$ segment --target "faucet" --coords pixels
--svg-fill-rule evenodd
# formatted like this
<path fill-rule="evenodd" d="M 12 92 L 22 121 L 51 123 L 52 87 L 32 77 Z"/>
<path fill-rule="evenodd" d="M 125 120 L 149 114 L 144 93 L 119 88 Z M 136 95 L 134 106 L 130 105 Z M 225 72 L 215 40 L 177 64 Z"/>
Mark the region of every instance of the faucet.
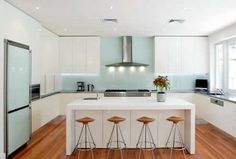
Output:
<path fill-rule="evenodd" d="M 223 89 L 217 89 L 218 92 L 222 95 L 224 95 L 224 93 Z"/>

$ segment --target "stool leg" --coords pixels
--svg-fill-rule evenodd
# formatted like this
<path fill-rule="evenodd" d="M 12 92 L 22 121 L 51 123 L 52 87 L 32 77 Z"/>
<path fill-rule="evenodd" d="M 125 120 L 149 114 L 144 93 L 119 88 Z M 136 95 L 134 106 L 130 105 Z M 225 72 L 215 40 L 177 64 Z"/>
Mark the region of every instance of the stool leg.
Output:
<path fill-rule="evenodd" d="M 89 125 L 88 126 L 88 130 L 93 143 L 96 149 L 96 145 L 93 138 Z"/>
<path fill-rule="evenodd" d="M 165 146 L 168 147 L 169 140 L 173 130 L 174 126 L 174 124 L 172 124 L 171 131 L 170 132 L 166 143 Z"/>
<path fill-rule="evenodd" d="M 183 154 L 185 159 L 186 159 L 185 151 L 185 147 L 181 134 L 178 124 L 177 127 L 179 134 L 179 140 L 180 138 L 181 145 L 183 149 Z"/>
<path fill-rule="evenodd" d="M 140 135 L 139 136 L 138 143 L 137 141 L 136 148 L 138 148 L 138 145 L 142 136 L 144 127 L 144 124 L 143 124 Z"/>
<path fill-rule="evenodd" d="M 175 146 L 175 142 L 176 130 L 176 124 L 174 124 L 174 131 L 173 142 L 171 150 L 170 159 L 172 159 L 173 151 L 173 150 Z"/>
<path fill-rule="evenodd" d="M 121 137 L 123 142 L 125 146 L 126 149 L 126 144 L 124 138 L 120 127 L 119 124 L 117 125 L 120 132 Z"/>
<path fill-rule="evenodd" d="M 115 124 L 116 128 L 116 133 L 117 137 L 116 135 L 117 139 L 116 141 L 117 141 L 116 145 L 117 143 L 117 149 L 119 149 L 119 135 L 118 131 L 119 133 L 118 128 L 118 124 Z"/>
<path fill-rule="evenodd" d="M 84 124 L 83 124 L 80 134 L 78 141 L 76 145 L 75 150 L 77 148 L 82 135 L 84 127 Z"/>
<path fill-rule="evenodd" d="M 155 153 L 154 153 L 154 149 L 156 148 L 156 146 L 150 129 L 150 130 L 149 125 L 147 125 L 147 128 L 148 128 L 148 133 L 149 133 L 149 141 L 152 141 L 150 142 L 150 146 L 151 148 L 154 148 L 152 149 L 152 158 L 155 159 Z M 152 142 L 152 143 L 151 143 Z M 153 147 L 154 146 L 154 147 Z"/>
<path fill-rule="evenodd" d="M 111 142 L 112 136 L 113 138 L 113 134 L 115 127 L 115 125 L 113 125 L 112 131 L 110 136 L 109 139 L 107 146 L 108 149 L 109 147 L 109 146 Z"/>

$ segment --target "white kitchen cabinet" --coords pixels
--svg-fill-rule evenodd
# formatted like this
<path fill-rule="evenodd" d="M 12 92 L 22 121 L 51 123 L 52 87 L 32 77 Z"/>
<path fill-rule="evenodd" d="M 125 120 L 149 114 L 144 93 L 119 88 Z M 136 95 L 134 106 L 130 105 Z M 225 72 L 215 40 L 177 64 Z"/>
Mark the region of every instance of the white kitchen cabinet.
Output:
<path fill-rule="evenodd" d="M 131 122 L 130 113 L 129 111 L 112 111 L 106 110 L 108 111 L 103 111 L 103 142 L 103 147 L 106 147 L 109 140 L 109 138 L 111 134 L 112 128 L 114 123 L 108 121 L 106 120 L 114 116 L 118 116 L 127 119 L 119 124 L 125 141 L 128 148 L 130 145 L 130 141 L 131 137 L 130 132 L 130 126 Z M 115 135 L 113 140 L 114 141 L 115 139 Z"/>
<path fill-rule="evenodd" d="M 67 104 L 68 104 L 76 99 L 75 94 L 76 93 L 61 93 L 60 96 L 60 114 L 62 115 L 66 115 L 66 108 Z"/>
<path fill-rule="evenodd" d="M 64 38 L 60 38 L 59 49 L 60 55 L 59 53 L 60 65 L 60 72 L 65 73 L 73 73 L 73 61 L 72 63 L 73 59 L 73 38 L 69 37 L 62 37 Z"/>
<path fill-rule="evenodd" d="M 32 102 L 31 106 L 32 108 L 32 132 L 36 131 L 36 130 L 44 125 L 59 115 L 60 115 L 60 104 L 59 102 L 60 98 L 60 94 L 56 94 L 48 97 L 37 100 Z"/>
<path fill-rule="evenodd" d="M 236 137 L 236 133 L 235 128 L 236 124 L 236 115 L 235 110 L 236 104 L 231 102 L 224 101 L 224 106 L 220 106 L 212 103 L 210 101 L 211 97 L 204 95 L 199 94 L 195 94 L 195 101 L 197 113 L 197 116 L 198 118 L 202 118 L 210 123 L 224 131 L 229 134 L 235 137 Z M 220 100 L 216 98 L 212 98 L 218 100 Z"/>
<path fill-rule="evenodd" d="M 43 95 L 55 92 L 57 90 L 59 83 L 56 82 L 59 80 L 58 73 L 59 75 L 59 37 L 57 36 L 45 29 L 42 29 L 41 34 L 41 68 L 42 66 L 41 73 L 41 95 Z"/>
<path fill-rule="evenodd" d="M 73 68 L 73 72 L 76 73 L 86 73 L 86 71 L 87 65 L 86 67 L 87 59 L 87 37 L 76 37 L 74 38 L 73 39 L 73 62 L 72 60 Z"/>
<path fill-rule="evenodd" d="M 99 73 L 100 71 L 100 39 L 97 37 L 91 37 L 87 38 L 87 47 L 86 62 L 87 60 L 86 67 L 86 72 L 93 73 Z"/>
<path fill-rule="evenodd" d="M 93 136 L 93 138 L 97 147 L 102 147 L 103 145 L 103 129 L 102 131 L 103 123 L 103 111 L 80 111 L 76 112 L 76 119 L 84 118 L 85 117 L 89 117 L 94 119 L 94 121 L 90 123 L 89 122 L 89 127 Z M 84 124 L 76 122 L 76 143 L 78 142 L 78 138 L 82 128 L 82 126 Z M 83 134 L 82 138 L 84 141 L 84 131 Z"/>
<path fill-rule="evenodd" d="M 191 73 L 191 74 L 195 73 L 197 74 L 202 73 L 204 74 L 208 72 L 208 38 L 206 37 L 155 37 L 155 72 L 158 73 Z"/>
<path fill-rule="evenodd" d="M 100 38 L 98 37 L 75 37 L 67 38 L 62 37 L 61 39 L 60 37 L 60 69 L 61 73 L 99 73 L 100 69 Z"/>

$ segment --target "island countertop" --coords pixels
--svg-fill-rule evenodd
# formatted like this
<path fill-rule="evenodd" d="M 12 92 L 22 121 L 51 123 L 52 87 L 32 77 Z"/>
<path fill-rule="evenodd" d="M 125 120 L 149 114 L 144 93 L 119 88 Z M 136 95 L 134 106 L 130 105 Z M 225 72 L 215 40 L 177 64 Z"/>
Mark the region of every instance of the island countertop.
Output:
<path fill-rule="evenodd" d="M 88 110 L 158 110 L 165 109 L 163 110 L 172 109 L 195 109 L 195 105 L 182 99 L 174 98 L 173 97 L 169 98 L 164 102 L 157 102 L 155 98 L 151 97 L 102 97 L 102 98 L 95 100 L 87 100 L 79 99 L 72 102 L 68 104 L 67 109 Z"/>
<path fill-rule="evenodd" d="M 76 137 L 81 129 L 81 125 L 75 123 L 76 119 L 87 116 L 91 117 L 95 119 L 94 123 L 91 123 L 91 127 L 92 131 L 96 132 L 94 135 L 98 148 L 105 148 L 111 129 L 111 124 L 107 122 L 107 118 L 114 116 L 118 116 L 125 117 L 126 121 L 120 126 L 124 131 L 125 136 L 127 143 L 127 148 L 135 148 L 136 142 L 140 129 L 141 125 L 137 123 L 136 118 L 143 116 L 147 116 L 152 117 L 156 119 L 154 123 L 150 127 L 153 132 L 155 141 L 157 142 L 157 147 L 161 148 L 165 146 L 166 139 L 171 127 L 171 123 L 170 123 L 165 119 L 171 115 L 182 116 L 186 120 L 181 124 L 181 129 L 184 137 L 185 143 L 187 149 L 191 154 L 195 154 L 195 105 L 182 99 L 180 99 L 173 97 L 168 97 L 165 102 L 157 102 L 155 97 L 102 97 L 97 100 L 90 100 L 78 99 L 72 102 L 67 105 L 66 122 L 66 154 L 70 156 L 75 147 L 77 141 Z"/>

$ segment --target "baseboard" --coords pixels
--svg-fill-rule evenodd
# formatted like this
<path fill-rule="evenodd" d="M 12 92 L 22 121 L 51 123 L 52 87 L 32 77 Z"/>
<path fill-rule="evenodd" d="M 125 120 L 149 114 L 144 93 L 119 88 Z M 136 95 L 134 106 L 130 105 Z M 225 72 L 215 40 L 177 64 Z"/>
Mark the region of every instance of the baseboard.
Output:
<path fill-rule="evenodd" d="M 0 159 L 6 159 L 5 154 L 6 153 L 1 153 L 0 155 Z"/>

